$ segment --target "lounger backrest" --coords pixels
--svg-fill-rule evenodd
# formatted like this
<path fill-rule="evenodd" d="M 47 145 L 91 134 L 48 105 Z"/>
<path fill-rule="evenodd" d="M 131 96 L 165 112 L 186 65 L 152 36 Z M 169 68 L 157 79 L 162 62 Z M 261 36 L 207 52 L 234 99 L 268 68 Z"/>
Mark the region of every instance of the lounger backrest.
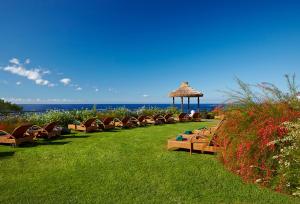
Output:
<path fill-rule="evenodd" d="M 155 120 L 160 119 L 164 119 L 162 115 L 158 114 L 157 114 L 153 116 L 154 121 Z"/>
<path fill-rule="evenodd" d="M 198 112 L 194 113 L 192 117 L 195 119 L 196 118 L 200 118 L 200 114 L 201 113 Z"/>
<path fill-rule="evenodd" d="M 168 118 L 172 117 L 172 114 L 166 114 L 165 117 L 165 119 L 170 119 Z"/>
<path fill-rule="evenodd" d="M 125 117 L 121 120 L 123 124 L 127 124 L 129 122 L 130 118 L 129 117 Z"/>
<path fill-rule="evenodd" d="M 146 118 L 143 114 L 142 116 L 139 116 L 138 119 L 139 122 L 143 122 Z"/>
<path fill-rule="evenodd" d="M 107 117 L 102 120 L 102 121 L 104 125 L 109 125 L 113 120 L 113 118 L 109 117 Z"/>
<path fill-rule="evenodd" d="M 15 138 L 19 138 L 24 137 L 25 132 L 33 125 L 27 124 L 29 125 L 22 125 L 14 129 L 11 135 Z"/>
<path fill-rule="evenodd" d="M 93 123 L 95 122 L 96 118 L 91 118 L 87 120 L 82 124 L 86 127 L 90 127 L 92 124 Z"/>
<path fill-rule="evenodd" d="M 152 116 L 145 116 L 145 119 L 150 120 L 154 120 Z"/>
<path fill-rule="evenodd" d="M 133 117 L 130 117 L 130 121 L 135 123 L 139 122 L 137 118 Z"/>
<path fill-rule="evenodd" d="M 55 127 L 56 127 L 57 123 L 56 122 L 52 122 L 48 124 L 43 128 L 48 132 L 52 132 Z"/>
<path fill-rule="evenodd" d="M 209 145 L 213 145 L 213 144 L 215 141 L 217 137 L 217 132 L 224 123 L 225 119 L 224 119 L 220 121 L 217 126 L 215 130 L 213 131 L 211 140 L 210 141 Z"/>
<path fill-rule="evenodd" d="M 154 114 L 152 118 L 155 120 L 157 119 L 158 115 L 156 114 L 155 116 Z"/>
<path fill-rule="evenodd" d="M 226 119 L 222 119 L 217 125 L 215 129 L 215 132 L 220 129 L 220 128 L 224 122 L 225 120 Z"/>
<path fill-rule="evenodd" d="M 178 118 L 182 118 L 186 117 L 187 113 L 180 113 L 178 117 Z"/>

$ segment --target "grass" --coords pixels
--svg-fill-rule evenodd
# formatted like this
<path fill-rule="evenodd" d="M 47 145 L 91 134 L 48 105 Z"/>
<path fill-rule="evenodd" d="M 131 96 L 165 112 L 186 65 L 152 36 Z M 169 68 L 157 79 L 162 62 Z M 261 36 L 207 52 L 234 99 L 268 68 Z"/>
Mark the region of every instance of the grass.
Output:
<path fill-rule="evenodd" d="M 0 187 L 1 191 L 0 203 L 295 203 L 299 200 L 250 184 L 243 183 L 239 177 L 232 174 L 223 168 L 214 155 L 196 154 L 190 156 L 188 152 L 180 151 L 166 151 L 166 140 L 187 129 L 191 129 L 210 124 L 204 123 L 183 123 L 172 125 L 155 126 L 110 132 L 105 132 L 86 134 L 82 133 L 62 137 L 53 141 L 41 141 L 40 144 L 32 147 L 12 148 L 8 146 L 0 146 Z"/>

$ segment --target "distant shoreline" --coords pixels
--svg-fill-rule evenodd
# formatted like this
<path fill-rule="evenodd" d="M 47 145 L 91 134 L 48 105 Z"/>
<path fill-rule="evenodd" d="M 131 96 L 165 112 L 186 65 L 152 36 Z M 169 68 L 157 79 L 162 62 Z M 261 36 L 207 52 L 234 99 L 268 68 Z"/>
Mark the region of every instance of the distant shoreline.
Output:
<path fill-rule="evenodd" d="M 121 108 L 126 108 L 130 110 L 136 110 L 144 107 L 147 108 L 167 108 L 172 106 L 172 104 L 153 104 L 140 104 L 136 103 L 138 104 L 17 104 L 22 107 L 24 112 L 28 111 L 28 112 L 32 111 L 43 112 L 50 110 L 66 110 L 64 111 L 73 110 L 91 109 L 96 105 L 96 110 L 105 110 Z M 216 107 L 224 104 L 207 104 L 203 103 L 205 104 L 200 104 L 200 110 L 203 111 L 210 111 Z M 197 109 L 197 104 L 190 104 L 190 109 Z M 175 107 L 179 108 L 182 106 L 179 104 L 175 104 Z M 185 105 L 185 110 L 187 110 L 187 105 Z"/>

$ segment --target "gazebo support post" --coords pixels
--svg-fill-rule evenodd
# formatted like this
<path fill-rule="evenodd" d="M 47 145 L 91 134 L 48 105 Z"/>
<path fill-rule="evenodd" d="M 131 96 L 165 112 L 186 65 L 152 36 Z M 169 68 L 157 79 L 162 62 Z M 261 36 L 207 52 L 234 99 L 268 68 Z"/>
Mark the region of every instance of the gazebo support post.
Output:
<path fill-rule="evenodd" d="M 183 103 L 183 97 L 181 97 L 181 111 L 184 112 Z"/>
<path fill-rule="evenodd" d="M 190 97 L 188 97 L 188 112 L 190 112 Z"/>
<path fill-rule="evenodd" d="M 175 97 L 173 97 L 173 107 L 175 107 Z"/>
<path fill-rule="evenodd" d="M 198 111 L 197 109 L 198 113 L 200 113 L 200 97 L 197 97 L 197 107 Z"/>

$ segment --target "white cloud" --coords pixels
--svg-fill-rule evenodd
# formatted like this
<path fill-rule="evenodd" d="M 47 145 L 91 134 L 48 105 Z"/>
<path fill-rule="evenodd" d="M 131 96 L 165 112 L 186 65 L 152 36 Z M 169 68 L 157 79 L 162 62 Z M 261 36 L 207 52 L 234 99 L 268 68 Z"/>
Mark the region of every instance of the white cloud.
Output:
<path fill-rule="evenodd" d="M 81 91 L 83 89 L 81 87 L 77 87 L 76 89 L 77 91 Z"/>
<path fill-rule="evenodd" d="M 49 70 L 45 70 L 44 72 L 43 70 L 43 74 L 50 74 L 52 72 Z"/>
<path fill-rule="evenodd" d="M 10 63 L 16 65 L 20 65 L 20 63 L 18 59 L 16 58 L 11 58 L 13 59 L 9 60 Z"/>
<path fill-rule="evenodd" d="M 70 83 L 71 81 L 72 80 L 68 78 L 64 78 L 59 81 L 65 85 L 71 84 Z"/>
<path fill-rule="evenodd" d="M 146 98 L 146 97 L 150 97 L 148 96 L 150 95 L 146 94 L 141 95 Z"/>
<path fill-rule="evenodd" d="M 12 74 L 18 75 L 26 78 L 35 82 L 36 84 L 41 85 L 48 85 L 50 81 L 43 79 L 43 72 L 39 69 L 27 69 L 21 64 L 17 58 L 14 58 L 9 61 L 11 64 L 3 68 L 3 70 L 11 73 Z"/>
<path fill-rule="evenodd" d="M 44 104 L 53 103 L 79 103 L 83 101 L 81 100 L 70 99 L 60 98 L 47 99 L 35 98 L 2 98 L 3 100 L 15 103 L 31 103 L 46 103 Z"/>
<path fill-rule="evenodd" d="M 97 88 L 95 88 L 95 92 L 98 92 L 100 90 Z"/>
<path fill-rule="evenodd" d="M 19 80 L 18 82 L 16 82 L 17 87 L 18 86 L 22 84 Z"/>
<path fill-rule="evenodd" d="M 25 64 L 29 64 L 30 63 L 30 59 L 28 57 L 25 61 Z"/>
<path fill-rule="evenodd" d="M 36 82 L 36 84 L 41 85 L 48 85 L 49 83 L 49 81 L 48 80 L 38 79 L 34 82 Z"/>

